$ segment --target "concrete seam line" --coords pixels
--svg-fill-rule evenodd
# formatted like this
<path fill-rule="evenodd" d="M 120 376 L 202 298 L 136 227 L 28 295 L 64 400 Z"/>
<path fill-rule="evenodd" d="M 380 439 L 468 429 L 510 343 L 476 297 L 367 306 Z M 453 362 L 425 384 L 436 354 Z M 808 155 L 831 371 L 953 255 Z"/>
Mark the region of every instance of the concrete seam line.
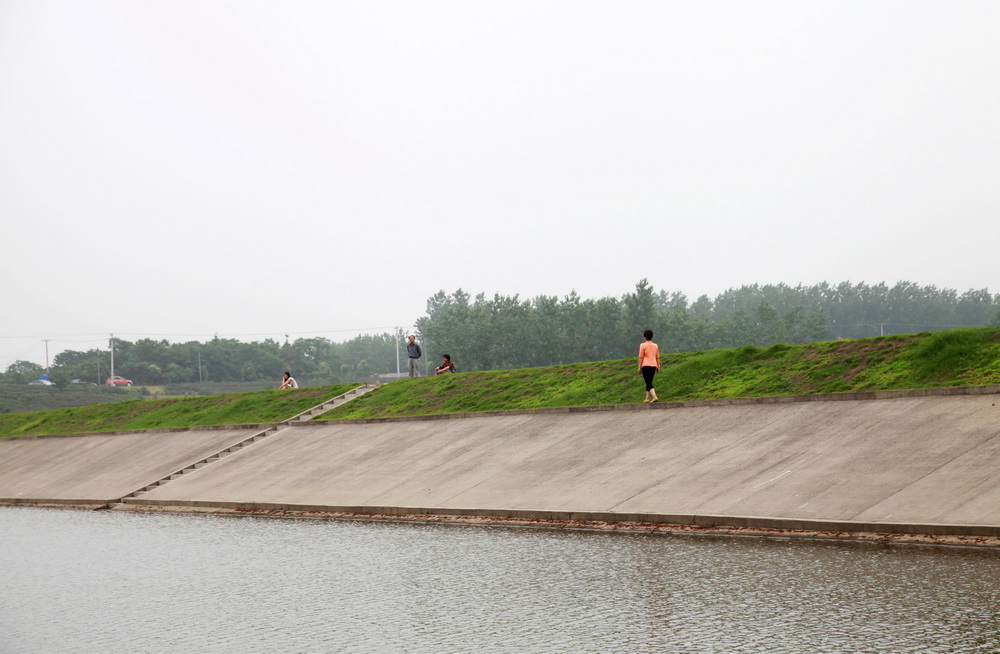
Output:
<path fill-rule="evenodd" d="M 0 497 L 0 506 L 30 506 L 53 505 L 82 506 L 102 506 L 107 505 L 112 499 L 76 499 L 54 498 L 4 498 Z"/>
<path fill-rule="evenodd" d="M 210 425 L 168 428 L 133 430 L 120 430 L 104 432 L 82 432 L 63 434 L 47 434 L 0 437 L 0 441 L 29 440 L 36 440 L 62 438 L 70 438 L 92 436 L 121 436 L 143 434 L 172 433 L 191 431 L 213 431 L 254 429 L 276 425 L 281 423 L 245 423 L 243 424 L 219 425 Z"/>
<path fill-rule="evenodd" d="M 487 518 L 474 516 L 388 515 L 333 513 L 309 511 L 247 510 L 219 509 L 200 507 L 119 505 L 111 508 L 115 510 L 159 512 L 240 517 L 249 516 L 277 519 L 337 520 L 433 524 L 463 526 L 497 526 L 525 529 L 548 529 L 654 535 L 729 537 L 840 542 L 848 541 L 866 544 L 1000 549 L 1000 537 L 894 533 L 850 532 L 732 527 L 706 527 L 678 524 L 658 524 L 619 522 L 551 521 L 511 518 Z"/>
<path fill-rule="evenodd" d="M 312 420 L 301 422 L 291 422 L 297 415 L 284 421 L 267 423 L 193 426 L 155 429 L 12 436 L 0 437 L 0 440 L 28 440 L 85 436 L 109 436 L 203 430 L 265 429 L 274 426 L 303 426 L 337 424 L 358 424 L 506 416 L 515 415 L 546 414 L 630 410 L 660 410 L 757 404 L 862 400 L 883 400 L 933 396 L 1000 394 L 1000 384 L 980 386 L 937 387 L 932 388 L 802 395 L 772 396 L 667 402 L 662 402 L 654 405 L 636 404 L 602 405 L 533 409 L 497 410 L 486 412 L 468 412 L 449 414 L 352 419 Z M 329 400 L 299 414 L 303 414 L 325 404 Z"/>
<path fill-rule="evenodd" d="M 979 395 L 1000 394 L 1000 384 L 981 386 L 938 387 L 928 388 L 799 395 L 790 395 L 677 401 L 654 404 L 629 404 L 578 406 L 531 409 L 494 410 L 483 412 L 469 412 L 407 416 L 368 418 L 320 420 L 310 421 L 306 424 L 328 425 L 333 424 L 369 424 L 391 422 L 404 422 L 503 416 L 531 414 L 535 415 L 630 410 L 638 411 L 689 408 L 719 407 L 723 406 L 811 402 L 860 401 L 887 400 L 934 396 Z"/>
<path fill-rule="evenodd" d="M 301 505 L 285 503 L 231 502 L 215 502 L 204 500 L 147 500 L 128 501 L 129 506 L 214 508 L 249 511 L 290 511 L 380 516 L 427 516 L 471 518 L 492 518 L 563 522 L 624 522 L 653 525 L 672 525 L 717 528 L 768 529 L 860 533 L 1000 537 L 1000 525 L 972 525 L 933 523 L 882 523 L 867 521 L 802 519 L 767 516 L 748 516 L 673 514 L 644 514 L 607 512 L 500 509 L 475 509 L 430 507 Z"/>

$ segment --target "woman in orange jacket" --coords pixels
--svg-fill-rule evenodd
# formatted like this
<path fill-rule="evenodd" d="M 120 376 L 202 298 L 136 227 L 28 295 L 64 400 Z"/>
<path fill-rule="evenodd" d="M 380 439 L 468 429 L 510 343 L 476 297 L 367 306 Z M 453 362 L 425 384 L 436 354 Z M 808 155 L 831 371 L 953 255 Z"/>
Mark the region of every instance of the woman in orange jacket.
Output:
<path fill-rule="evenodd" d="M 657 344 L 652 342 L 653 334 L 652 330 L 646 329 L 643 334 L 645 341 L 640 345 L 639 352 L 639 372 L 641 372 L 644 378 L 646 387 L 646 396 L 642 403 L 650 403 L 657 402 L 658 398 L 653 387 L 653 381 L 655 374 L 660 370 L 659 350 Z"/>

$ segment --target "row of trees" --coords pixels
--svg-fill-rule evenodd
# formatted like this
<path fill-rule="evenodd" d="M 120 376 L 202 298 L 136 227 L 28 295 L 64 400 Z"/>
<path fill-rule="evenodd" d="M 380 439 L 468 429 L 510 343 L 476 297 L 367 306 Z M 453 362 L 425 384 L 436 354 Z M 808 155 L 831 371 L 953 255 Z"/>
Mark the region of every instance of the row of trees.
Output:
<path fill-rule="evenodd" d="M 807 313 L 823 313 L 826 317 L 826 338 L 856 338 L 895 333 L 916 333 L 965 326 L 983 326 L 1000 322 L 1000 294 L 991 294 L 987 289 L 969 290 L 959 295 L 956 290 L 902 281 L 892 286 L 882 283 L 873 285 L 845 282 L 834 285 L 825 282 L 811 286 L 765 285 L 752 285 L 726 291 L 712 300 L 703 295 L 689 307 L 693 313 L 707 315 L 715 320 L 725 319 L 741 311 L 752 311 L 763 302 L 780 312 L 799 309 Z"/>
<path fill-rule="evenodd" d="M 301 380 L 335 383 L 371 378 L 376 374 L 395 370 L 397 344 L 403 336 L 391 334 L 363 335 L 346 342 L 336 343 L 323 338 L 305 338 L 283 343 L 270 339 L 249 343 L 218 337 L 207 342 L 170 343 L 165 340 L 142 339 L 134 342 L 116 338 L 114 342 L 115 374 L 124 376 L 139 384 L 151 385 L 199 382 L 251 382 L 271 380 L 277 387 L 282 371 L 291 370 Z M 77 379 L 102 383 L 110 373 L 110 349 L 93 349 L 86 351 L 64 351 L 55 356 L 51 368 L 51 379 L 58 384 Z M 46 369 L 32 362 L 18 361 L 0 375 L 2 381 L 23 383 L 35 378 Z"/>
<path fill-rule="evenodd" d="M 417 334 L 432 365 L 444 351 L 452 354 L 461 371 L 497 369 L 620 358 L 634 354 L 644 329 L 652 329 L 663 352 L 695 351 L 752 344 L 758 346 L 939 330 L 962 326 L 1000 325 L 1000 297 L 982 289 L 963 292 L 909 283 L 883 284 L 751 285 L 725 291 L 713 299 L 703 295 L 692 302 L 683 294 L 656 290 L 644 279 L 623 296 L 583 300 L 574 291 L 565 297 L 539 296 L 529 300 L 513 296 L 439 292 L 427 300 L 427 314 L 416 321 Z M 116 372 L 145 385 L 207 381 L 256 381 L 277 379 L 282 370 L 291 370 L 301 380 L 333 383 L 353 381 L 395 372 L 405 334 L 363 335 L 339 344 L 323 338 L 305 338 L 281 344 L 273 340 L 245 343 L 232 339 L 180 343 L 143 339 L 136 342 L 115 339 Z M 64 351 L 54 358 L 52 377 L 57 383 L 79 378 L 101 382 L 110 371 L 108 350 Z M 18 361 L 0 376 L 0 381 L 26 382 L 44 371 L 35 363 Z"/>
<path fill-rule="evenodd" d="M 523 301 L 517 296 L 471 297 L 461 289 L 449 295 L 441 291 L 428 300 L 427 315 L 418 320 L 418 331 L 439 350 L 456 354 L 458 365 L 467 370 L 532 366 L 627 357 L 636 350 L 644 329 L 653 329 L 662 352 L 696 351 L 752 344 L 758 346 L 939 330 L 957 327 L 1000 324 L 1000 296 L 979 289 L 960 294 L 953 290 L 902 282 L 893 286 L 844 283 L 808 286 L 752 285 L 729 290 L 712 299 L 704 295 L 691 302 L 683 293 L 657 291 L 643 278 L 632 292 L 622 296 L 583 300 L 573 293 L 562 299 L 549 295 Z"/>
<path fill-rule="evenodd" d="M 644 280 L 638 283 L 635 291 L 618 298 L 582 299 L 574 292 L 562 299 L 552 296 L 540 296 L 530 300 L 498 295 L 488 298 L 481 294 L 473 298 L 461 290 L 449 295 L 441 291 L 428 301 L 427 315 L 416 322 L 425 345 L 454 354 L 461 369 L 471 370 L 524 367 L 620 358 L 631 355 L 641 341 L 644 329 L 653 329 L 662 351 L 694 351 L 749 343 L 802 342 L 822 339 L 826 332 L 826 317 L 819 311 L 808 312 L 796 307 L 780 311 L 762 300 L 750 310 L 739 309 L 726 317 L 718 319 L 691 311 L 682 295 L 657 292 Z"/>

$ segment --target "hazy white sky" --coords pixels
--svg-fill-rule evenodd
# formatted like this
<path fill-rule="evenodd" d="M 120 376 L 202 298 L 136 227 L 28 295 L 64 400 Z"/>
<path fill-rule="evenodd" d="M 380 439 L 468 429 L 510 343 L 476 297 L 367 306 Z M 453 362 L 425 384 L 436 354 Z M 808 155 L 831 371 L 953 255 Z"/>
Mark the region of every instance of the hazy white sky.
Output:
<path fill-rule="evenodd" d="M 645 276 L 658 289 L 711 295 L 745 283 L 912 282 L 1000 291 L 1000 183 L 1000 1 L 724 2 L 214 1 L 0 0 L 0 370 L 19 358 L 45 363 L 44 338 L 51 338 L 50 353 L 104 344 L 108 334 L 190 340 L 318 335 L 341 341 L 368 327 L 410 326 L 437 290 L 536 295 L 620 296 Z"/>

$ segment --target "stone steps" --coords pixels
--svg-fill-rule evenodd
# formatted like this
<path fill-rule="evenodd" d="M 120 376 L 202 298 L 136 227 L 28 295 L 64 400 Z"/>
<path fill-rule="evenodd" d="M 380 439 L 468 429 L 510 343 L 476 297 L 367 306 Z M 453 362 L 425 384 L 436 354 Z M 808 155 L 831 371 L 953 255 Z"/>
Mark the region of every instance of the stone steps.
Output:
<path fill-rule="evenodd" d="M 364 384 L 343 394 L 305 411 L 289 419 L 286 423 L 300 423 L 309 421 L 313 418 L 347 402 L 357 398 L 378 387 L 378 384 Z"/>
<path fill-rule="evenodd" d="M 109 503 L 109 508 L 114 508 L 121 505 L 169 482 L 191 472 L 205 467 L 217 461 L 265 439 L 289 424 L 309 421 L 314 417 L 361 396 L 379 386 L 375 384 L 364 384 L 281 422 L 272 425 L 240 441 L 149 484 L 126 495 L 114 502 Z"/>

